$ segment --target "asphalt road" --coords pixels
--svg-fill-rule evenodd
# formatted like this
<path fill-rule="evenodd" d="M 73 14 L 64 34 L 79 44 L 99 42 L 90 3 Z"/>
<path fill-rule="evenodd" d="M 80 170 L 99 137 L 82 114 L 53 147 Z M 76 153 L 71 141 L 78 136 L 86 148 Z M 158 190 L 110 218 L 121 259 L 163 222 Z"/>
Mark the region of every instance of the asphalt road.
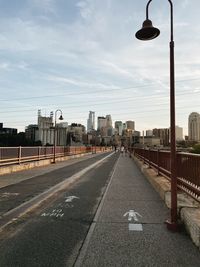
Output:
<path fill-rule="evenodd" d="M 95 168 L 89 171 L 67 190 L 61 194 L 57 195 L 54 201 L 46 204 L 42 211 L 41 208 L 23 217 L 12 226 L 10 232 L 0 234 L 0 267 L 29 267 L 38 266 L 51 267 L 73 266 L 86 236 L 106 187 L 112 172 L 113 168 L 118 157 L 117 153 L 108 158 Z M 66 178 L 71 176 L 76 172 L 84 168 L 98 160 L 104 156 L 100 155 L 94 159 L 90 159 L 51 172 L 28 180 L 16 185 L 9 186 L 5 191 L 13 192 L 15 200 L 5 201 L 1 209 L 2 213 L 38 194 L 48 187 L 50 187 Z M 20 194 L 16 194 L 20 190 Z"/>
<path fill-rule="evenodd" d="M 4 187 L 0 189 L 0 216 L 13 209 L 23 203 L 26 202 L 36 196 L 55 185 L 70 177 L 76 173 L 104 157 L 110 153 L 103 153 L 105 154 L 100 154 L 92 158 L 87 159 L 73 164 L 65 166 L 61 168 L 50 171 L 52 172 L 43 173 L 26 180 L 21 181 L 21 182 Z M 48 165 L 46 168 L 48 169 Z"/>

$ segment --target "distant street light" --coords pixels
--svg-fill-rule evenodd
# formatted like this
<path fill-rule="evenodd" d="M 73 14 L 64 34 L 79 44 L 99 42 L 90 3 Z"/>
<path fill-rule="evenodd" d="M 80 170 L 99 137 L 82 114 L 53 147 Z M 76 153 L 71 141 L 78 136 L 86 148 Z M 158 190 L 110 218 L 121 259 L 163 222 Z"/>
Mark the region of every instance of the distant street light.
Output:
<path fill-rule="evenodd" d="M 177 185 L 176 152 L 176 148 L 175 125 L 175 89 L 174 66 L 174 51 L 173 28 L 173 5 L 171 0 L 168 0 L 170 7 L 170 23 L 171 27 L 170 38 L 170 129 L 171 139 L 170 143 L 171 149 L 170 147 L 171 155 L 171 163 L 170 167 L 171 173 L 171 216 L 170 220 L 167 220 L 167 226 L 169 230 L 176 231 L 177 229 Z M 146 6 L 146 19 L 143 23 L 142 29 L 139 30 L 135 35 L 137 39 L 142 40 L 151 40 L 157 37 L 160 33 L 159 29 L 153 27 L 151 20 L 149 20 L 148 15 L 148 11 L 149 5 L 152 0 L 149 0 Z"/>
<path fill-rule="evenodd" d="M 57 126 L 56 123 L 57 112 L 59 111 L 61 114 L 59 118 L 59 120 L 63 120 L 62 111 L 59 109 L 58 108 L 55 112 L 55 117 L 54 132 L 54 148 L 53 153 L 54 151 L 53 159 L 53 163 L 56 163 L 56 136 L 57 138 L 56 133 L 57 135 L 56 126 Z"/>

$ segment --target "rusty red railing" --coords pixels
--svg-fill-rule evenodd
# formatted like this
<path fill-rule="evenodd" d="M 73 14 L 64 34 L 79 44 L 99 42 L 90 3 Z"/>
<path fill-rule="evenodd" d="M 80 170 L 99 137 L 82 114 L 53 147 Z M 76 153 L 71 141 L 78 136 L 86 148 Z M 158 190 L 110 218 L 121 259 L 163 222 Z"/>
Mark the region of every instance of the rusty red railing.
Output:
<path fill-rule="evenodd" d="M 8 165 L 17 164 L 19 164 L 25 162 L 37 161 L 47 159 L 53 159 L 54 155 L 54 147 L 52 146 L 46 147 L 42 146 L 36 147 L 23 147 L 19 146 L 21 147 L 0 147 L 0 167 Z M 56 157 L 62 157 L 75 155 L 87 153 L 91 153 L 102 152 L 106 151 L 110 149 L 109 147 L 105 147 L 85 146 L 70 146 L 66 147 L 62 146 L 57 146 L 56 149 Z"/>
<path fill-rule="evenodd" d="M 177 184 L 178 188 L 194 198 L 196 200 L 200 202 L 200 155 L 194 154 L 189 153 L 177 152 Z M 170 151 L 157 150 L 145 149 L 135 148 L 134 151 L 135 156 L 142 160 L 146 164 L 150 167 L 155 169 L 159 175 L 163 175 L 168 179 L 170 179 Z"/>

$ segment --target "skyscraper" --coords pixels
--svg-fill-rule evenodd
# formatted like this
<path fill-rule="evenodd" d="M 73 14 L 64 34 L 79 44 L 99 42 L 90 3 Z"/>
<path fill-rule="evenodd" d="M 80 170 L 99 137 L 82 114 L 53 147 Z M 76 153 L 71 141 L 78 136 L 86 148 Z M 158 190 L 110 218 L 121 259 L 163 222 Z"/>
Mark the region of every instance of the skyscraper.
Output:
<path fill-rule="evenodd" d="M 107 125 L 106 126 L 110 128 L 112 128 L 112 120 L 111 115 L 106 115 L 107 124 L 106 122 Z"/>
<path fill-rule="evenodd" d="M 115 129 L 116 129 L 118 134 L 121 135 L 122 135 L 123 128 L 123 124 L 122 121 L 116 121 L 115 124 Z"/>
<path fill-rule="evenodd" d="M 128 121 L 126 121 L 126 128 L 130 130 L 135 130 L 135 122 L 130 120 Z"/>
<path fill-rule="evenodd" d="M 183 140 L 183 128 L 178 126 L 175 127 L 176 136 L 176 140 L 179 141 Z"/>
<path fill-rule="evenodd" d="M 111 115 L 106 115 L 106 124 L 107 132 L 107 136 L 112 136 L 113 132 L 112 121 Z"/>
<path fill-rule="evenodd" d="M 87 121 L 87 132 L 90 132 L 94 130 L 95 128 L 95 112 L 91 111 L 89 111 L 89 117 Z"/>
<path fill-rule="evenodd" d="M 99 131 L 101 128 L 105 128 L 107 125 L 107 119 L 105 117 L 101 116 L 99 116 L 98 119 L 98 127 Z"/>
<path fill-rule="evenodd" d="M 188 121 L 188 132 L 189 140 L 194 141 L 200 141 L 200 114 L 196 112 L 192 112 L 189 116 Z"/>

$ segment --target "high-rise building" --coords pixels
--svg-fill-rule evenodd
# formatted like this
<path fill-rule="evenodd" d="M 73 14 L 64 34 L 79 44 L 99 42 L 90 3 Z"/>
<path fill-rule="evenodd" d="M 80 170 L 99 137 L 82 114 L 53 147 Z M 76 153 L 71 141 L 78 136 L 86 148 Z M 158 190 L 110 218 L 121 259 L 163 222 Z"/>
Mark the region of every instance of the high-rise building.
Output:
<path fill-rule="evenodd" d="M 189 140 L 194 141 L 200 141 L 200 114 L 196 112 L 192 112 L 189 116 L 188 121 L 188 132 Z"/>
<path fill-rule="evenodd" d="M 179 141 L 183 140 L 183 128 L 178 126 L 175 127 L 176 136 L 176 140 Z"/>
<path fill-rule="evenodd" d="M 53 146 L 54 140 L 54 133 L 53 116 L 53 112 L 51 112 L 49 117 L 44 116 L 46 117 L 41 116 L 41 110 L 38 110 L 38 140 L 40 140 L 41 141 L 43 145 L 50 144 L 52 144 Z"/>
<path fill-rule="evenodd" d="M 100 116 L 102 117 L 98 117 L 97 120 L 97 130 L 99 134 L 103 137 L 107 136 L 107 121 L 106 117 Z"/>
<path fill-rule="evenodd" d="M 38 133 L 39 133 L 38 129 L 38 125 L 36 124 L 30 124 L 32 125 L 28 125 L 25 129 L 25 135 L 27 139 L 34 141 L 38 141 L 39 139 Z"/>
<path fill-rule="evenodd" d="M 155 128 L 154 130 L 153 128 L 153 136 L 155 137 L 159 137 L 160 139 L 160 144 L 164 146 L 169 146 L 169 128 L 163 128 L 159 129 Z"/>
<path fill-rule="evenodd" d="M 111 115 L 106 115 L 106 124 L 107 132 L 107 136 L 110 136 L 110 138 L 113 134 L 112 120 Z"/>
<path fill-rule="evenodd" d="M 99 116 L 97 120 L 97 127 L 99 131 L 103 126 L 104 129 L 107 125 L 107 119 L 105 117 L 101 116 L 102 117 Z"/>
<path fill-rule="evenodd" d="M 123 128 L 123 124 L 122 121 L 115 121 L 115 129 L 116 129 L 118 134 L 121 135 L 122 135 Z"/>
<path fill-rule="evenodd" d="M 147 137 L 152 136 L 153 136 L 153 130 L 146 130 L 146 136 L 149 136 Z"/>
<path fill-rule="evenodd" d="M 131 130 L 135 130 L 135 122 L 130 120 L 128 121 L 126 121 L 126 129 Z"/>
<path fill-rule="evenodd" d="M 107 123 L 106 121 L 106 125 L 108 128 L 112 128 L 112 120 L 111 115 L 106 115 L 106 119 Z"/>
<path fill-rule="evenodd" d="M 93 111 L 89 111 L 89 116 L 87 122 L 87 132 L 90 132 L 94 130 L 95 128 L 95 112 Z"/>

